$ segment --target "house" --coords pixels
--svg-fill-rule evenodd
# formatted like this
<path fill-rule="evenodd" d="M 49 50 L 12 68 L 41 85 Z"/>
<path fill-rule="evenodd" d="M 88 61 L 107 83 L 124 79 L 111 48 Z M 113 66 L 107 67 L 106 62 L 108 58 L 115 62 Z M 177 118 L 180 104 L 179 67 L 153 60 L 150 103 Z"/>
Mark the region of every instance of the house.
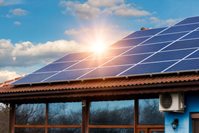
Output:
<path fill-rule="evenodd" d="M 71 53 L 44 67 L 7 85 L 0 88 L 0 101 L 9 104 L 11 108 L 10 113 L 10 132 L 15 133 L 108 133 L 191 133 L 189 132 L 197 133 L 199 125 L 199 109 L 198 105 L 199 101 L 199 75 L 198 71 L 199 67 L 199 17 L 190 17 L 170 27 L 144 30 L 133 33 L 112 45 L 108 51 L 101 56 L 96 56 L 92 53 Z"/>

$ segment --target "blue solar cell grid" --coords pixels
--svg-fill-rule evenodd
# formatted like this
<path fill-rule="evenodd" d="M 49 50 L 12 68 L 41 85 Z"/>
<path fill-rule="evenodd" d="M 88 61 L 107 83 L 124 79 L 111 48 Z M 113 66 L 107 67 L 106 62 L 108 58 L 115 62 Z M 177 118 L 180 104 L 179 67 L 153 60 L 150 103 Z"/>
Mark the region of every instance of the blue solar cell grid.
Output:
<path fill-rule="evenodd" d="M 128 76 L 158 73 L 172 72 L 198 70 L 199 68 L 199 17 L 192 17 L 183 20 L 175 25 L 170 27 L 159 28 L 135 32 L 121 40 L 112 45 L 106 53 L 99 57 L 92 53 L 84 52 L 67 54 L 67 55 L 44 67 L 36 71 L 13 83 L 15 85 L 20 85 L 33 84 L 55 82 L 61 82 L 75 80 L 82 80 L 89 79 L 104 78 L 124 76 Z"/>

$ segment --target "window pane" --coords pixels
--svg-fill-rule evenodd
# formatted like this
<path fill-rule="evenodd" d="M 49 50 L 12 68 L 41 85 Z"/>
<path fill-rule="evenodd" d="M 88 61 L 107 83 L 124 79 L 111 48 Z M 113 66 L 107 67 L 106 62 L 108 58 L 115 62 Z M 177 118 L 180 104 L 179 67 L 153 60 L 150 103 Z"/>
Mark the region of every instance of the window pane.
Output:
<path fill-rule="evenodd" d="M 49 104 L 49 108 L 48 112 L 49 118 L 48 120 L 49 124 L 60 124 L 58 125 L 64 124 L 62 125 L 67 124 L 80 124 L 82 120 L 82 109 L 81 102 L 76 102 L 78 103 L 51 103 Z"/>
<path fill-rule="evenodd" d="M 15 133 L 45 133 L 45 130 L 42 128 L 15 128 Z"/>
<path fill-rule="evenodd" d="M 134 133 L 134 130 L 132 129 L 90 129 L 90 131 L 88 132 L 93 133 Z"/>
<path fill-rule="evenodd" d="M 164 115 L 163 113 L 159 111 L 159 100 L 157 99 L 141 99 L 143 100 L 139 100 L 139 124 L 157 124 L 159 125 L 164 124 Z"/>
<path fill-rule="evenodd" d="M 127 124 L 133 124 L 134 110 L 133 111 L 134 105 L 134 101 L 132 100 L 127 100 L 125 101 L 109 101 L 93 102 L 91 103 L 90 114 L 90 122 L 91 124 L 108 125 Z"/>
<path fill-rule="evenodd" d="M 68 129 L 60 128 L 50 128 L 49 130 L 48 128 L 48 133 L 81 133 L 81 129 L 77 128 L 66 128 Z"/>
<path fill-rule="evenodd" d="M 45 122 L 45 109 L 46 105 L 44 104 L 20 104 L 16 105 L 16 124 L 23 125 L 40 124 L 44 124 Z"/>

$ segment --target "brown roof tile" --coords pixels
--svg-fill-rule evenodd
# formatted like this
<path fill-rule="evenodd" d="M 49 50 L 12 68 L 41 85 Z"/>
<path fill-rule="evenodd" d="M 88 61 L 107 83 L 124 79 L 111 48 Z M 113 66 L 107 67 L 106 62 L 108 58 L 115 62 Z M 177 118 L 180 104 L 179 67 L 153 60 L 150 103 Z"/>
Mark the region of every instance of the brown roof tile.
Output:
<path fill-rule="evenodd" d="M 195 72 L 190 72 L 192 73 L 184 73 L 166 74 L 150 75 L 129 77 L 125 77 L 106 79 L 90 80 L 80 81 L 64 82 L 60 83 L 48 84 L 44 84 L 28 86 L 22 86 L 14 87 L 10 85 L 6 86 L 0 87 L 0 93 L 2 94 L 15 93 L 26 93 L 30 92 L 47 91 L 69 90 L 75 89 L 77 90 L 84 89 L 88 89 L 107 88 L 112 88 L 134 86 L 139 86 L 157 84 L 166 84 L 175 83 L 188 82 L 199 81 L 199 74 Z"/>

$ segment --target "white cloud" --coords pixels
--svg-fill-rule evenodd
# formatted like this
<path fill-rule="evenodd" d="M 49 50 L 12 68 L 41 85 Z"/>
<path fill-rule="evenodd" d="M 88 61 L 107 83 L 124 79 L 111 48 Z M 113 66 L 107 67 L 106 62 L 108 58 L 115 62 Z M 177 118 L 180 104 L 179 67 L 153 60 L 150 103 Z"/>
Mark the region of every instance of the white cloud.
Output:
<path fill-rule="evenodd" d="M 23 16 L 27 15 L 28 11 L 25 10 L 20 8 L 17 8 L 12 10 L 9 12 L 13 15 L 18 16 Z"/>
<path fill-rule="evenodd" d="M 8 6 L 15 5 L 23 3 L 22 0 L 0 0 L 0 6 Z"/>
<path fill-rule="evenodd" d="M 21 74 L 19 74 L 13 71 L 1 70 L 0 71 L 0 83 L 4 82 L 5 81 L 14 79 L 21 76 Z"/>
<path fill-rule="evenodd" d="M 42 63 L 46 63 L 46 61 L 52 61 L 52 60 L 61 56 L 67 53 L 67 52 L 78 51 L 80 47 L 75 41 L 69 41 L 63 40 L 51 41 L 44 43 L 33 44 L 32 42 L 27 41 L 14 44 L 9 40 L 4 39 L 0 39 L 0 63 L 1 61 L 0 67 L 10 67 L 10 66 L 14 67 L 19 66 L 17 67 L 25 66 L 29 66 Z"/>
<path fill-rule="evenodd" d="M 124 0 L 88 0 L 88 4 L 96 7 L 111 7 L 117 5 L 123 4 L 124 2 Z"/>
<path fill-rule="evenodd" d="M 126 4 L 124 0 L 89 0 L 86 2 L 82 3 L 74 1 L 62 0 L 60 3 L 60 5 L 66 9 L 65 13 L 72 12 L 73 14 L 74 15 L 82 19 L 86 19 L 89 20 L 100 16 L 109 15 L 124 16 L 124 17 L 128 16 L 132 17 L 147 16 L 151 14 L 147 11 L 139 9 L 134 5 L 132 4 Z"/>
<path fill-rule="evenodd" d="M 144 10 L 136 9 L 137 8 L 130 6 L 132 5 L 127 4 L 129 5 L 122 4 L 124 5 L 121 5 L 115 8 L 114 10 L 114 14 L 118 15 L 119 16 L 146 16 L 150 15 L 150 13 Z"/>
<path fill-rule="evenodd" d="M 19 21 L 14 21 L 14 25 L 19 26 L 21 25 L 21 22 Z"/>
<path fill-rule="evenodd" d="M 93 7 L 91 6 L 87 3 L 82 4 L 78 2 L 66 1 L 61 1 L 61 3 L 60 4 L 65 7 L 68 11 L 71 11 L 75 16 L 76 14 L 79 18 L 83 19 L 87 19 L 94 18 L 98 15 L 100 14 L 100 9 L 96 8 L 98 7 Z"/>
<path fill-rule="evenodd" d="M 68 29 L 70 30 L 65 30 L 64 34 L 66 35 L 75 36 L 79 34 L 79 30 L 75 29 Z"/>
<path fill-rule="evenodd" d="M 158 27 L 163 26 L 171 26 L 177 23 L 180 19 L 171 19 L 173 18 L 167 19 L 162 19 L 155 17 L 151 17 L 149 18 L 149 22 L 150 22 L 154 24 Z"/>

